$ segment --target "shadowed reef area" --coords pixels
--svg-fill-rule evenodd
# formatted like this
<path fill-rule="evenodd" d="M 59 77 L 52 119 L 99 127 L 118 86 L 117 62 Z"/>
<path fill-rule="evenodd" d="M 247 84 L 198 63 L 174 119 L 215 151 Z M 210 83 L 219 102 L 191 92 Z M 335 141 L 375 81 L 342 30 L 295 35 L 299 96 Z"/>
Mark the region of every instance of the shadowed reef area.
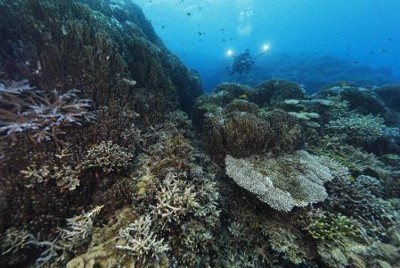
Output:
<path fill-rule="evenodd" d="M 232 83 L 219 84 L 210 95 L 201 95 L 201 82 L 196 72 L 188 69 L 169 51 L 158 37 L 138 6 L 128 1 L 90 0 L 71 1 L 0 0 L 0 267 L 399 267 L 400 257 L 400 85 L 393 84 L 377 87 L 364 87 L 344 81 L 328 85 L 309 96 L 300 84 L 284 80 L 264 81 L 253 87 Z"/>

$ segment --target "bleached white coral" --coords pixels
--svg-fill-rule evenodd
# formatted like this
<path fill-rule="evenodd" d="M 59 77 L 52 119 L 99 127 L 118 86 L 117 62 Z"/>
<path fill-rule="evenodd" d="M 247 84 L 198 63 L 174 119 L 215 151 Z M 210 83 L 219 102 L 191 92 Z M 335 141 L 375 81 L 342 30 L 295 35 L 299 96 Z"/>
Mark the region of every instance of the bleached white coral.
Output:
<path fill-rule="evenodd" d="M 192 211 L 201 206 L 196 199 L 196 192 L 193 185 L 190 185 L 184 181 L 177 178 L 174 173 L 169 173 L 162 183 L 159 190 L 156 194 L 157 203 L 154 208 L 155 215 L 161 218 L 163 222 L 178 222 L 179 218 L 187 214 L 188 212 Z"/>
<path fill-rule="evenodd" d="M 93 221 L 95 217 L 99 214 L 103 206 L 98 206 L 90 211 L 67 219 L 67 229 L 61 229 L 60 238 L 61 244 L 66 247 L 69 248 L 77 247 L 88 240 L 92 234 L 93 230 Z"/>
<path fill-rule="evenodd" d="M 155 233 L 151 230 L 152 222 L 152 218 L 149 215 L 145 216 L 141 216 L 135 221 L 119 231 L 119 240 L 117 243 L 116 248 L 122 250 L 131 255 L 135 257 L 144 264 L 149 256 L 154 259 L 158 257 L 162 254 L 169 250 L 168 245 L 164 244 L 163 239 L 159 239 Z"/>
<path fill-rule="evenodd" d="M 293 199 L 290 194 L 274 187 L 272 182 L 270 178 L 259 173 L 255 171 L 253 165 L 244 159 L 236 159 L 229 155 L 227 155 L 225 159 L 226 167 L 226 171 L 227 175 L 233 179 L 239 186 L 249 191 L 254 194 L 262 201 L 268 204 L 275 209 L 283 211 L 289 211 L 293 209 L 294 203 Z"/>
<path fill-rule="evenodd" d="M 262 201 L 266 203 L 276 210 L 288 212 L 292 210 L 294 206 L 302 207 L 325 200 L 328 196 L 323 184 L 328 181 L 332 180 L 336 176 L 345 176 L 347 170 L 337 163 L 323 157 L 312 155 L 305 151 L 301 150 L 291 154 L 274 158 L 263 157 L 243 159 L 237 159 L 227 154 L 225 159 L 227 175 L 233 179 L 238 185 L 254 194 Z"/>

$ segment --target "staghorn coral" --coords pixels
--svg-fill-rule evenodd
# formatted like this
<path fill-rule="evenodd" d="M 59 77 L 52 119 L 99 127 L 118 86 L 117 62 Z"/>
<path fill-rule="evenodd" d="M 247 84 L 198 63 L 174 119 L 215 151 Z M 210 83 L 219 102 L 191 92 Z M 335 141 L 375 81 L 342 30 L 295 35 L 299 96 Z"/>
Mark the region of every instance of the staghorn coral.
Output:
<path fill-rule="evenodd" d="M 201 263 L 203 264 L 212 263 L 212 257 L 207 253 L 215 240 L 215 236 L 208 227 L 204 224 L 195 220 L 185 222 L 182 226 L 181 225 L 179 247 L 178 245 L 174 246 L 174 255 L 176 259 L 179 259 L 179 264 L 185 267 L 192 267 L 197 265 Z M 175 243 L 174 240 L 170 242 Z"/>
<path fill-rule="evenodd" d="M 217 154 L 224 153 L 228 153 L 238 157 L 248 156 L 253 154 L 262 153 L 267 151 L 277 153 L 289 152 L 299 147 L 302 142 L 301 134 L 301 130 L 296 120 L 282 110 L 274 110 L 264 115 L 259 116 L 256 109 L 248 101 L 241 100 L 240 107 L 236 104 L 226 107 L 227 111 L 223 110 L 219 112 L 207 114 L 205 126 L 208 129 L 206 133 L 207 137 L 208 147 L 210 151 Z M 246 109 L 242 106 L 248 106 Z"/>
<path fill-rule="evenodd" d="M 156 260 L 163 254 L 169 250 L 169 247 L 164 243 L 163 239 L 159 239 L 155 233 L 151 229 L 152 224 L 152 220 L 150 216 L 141 216 L 136 220 L 132 223 L 129 224 L 126 228 L 120 229 L 117 243 L 116 248 L 123 251 L 137 259 L 138 263 L 145 264 L 149 259 Z"/>
<path fill-rule="evenodd" d="M 67 219 L 67 228 L 61 229 L 60 234 L 60 244 L 69 249 L 77 248 L 83 244 L 88 242 L 93 232 L 94 224 L 93 220 L 97 217 L 103 207 L 104 206 L 98 206 L 90 211 Z"/>
<path fill-rule="evenodd" d="M 311 155 L 305 151 L 298 151 L 293 154 L 283 156 L 276 158 L 236 159 L 229 155 L 225 158 L 226 170 L 226 174 L 230 177 L 241 187 L 256 195 L 262 201 L 266 203 L 276 210 L 288 212 L 292 210 L 294 206 L 298 206 L 302 207 L 325 200 L 328 196 L 323 185 L 326 182 L 331 180 L 336 176 L 347 176 L 346 169 L 341 166 L 337 163 L 322 157 Z"/>
<path fill-rule="evenodd" d="M 158 218 L 158 222 L 163 225 L 162 230 L 165 226 L 165 223 L 172 222 L 179 224 L 181 219 L 188 213 L 195 210 L 200 207 L 200 204 L 197 202 L 194 187 L 189 185 L 182 180 L 177 179 L 176 174 L 169 173 L 160 186 L 156 194 L 155 198 L 156 204 L 153 209 L 154 216 Z"/>
<path fill-rule="evenodd" d="M 129 152 L 127 152 L 119 145 L 115 144 L 111 141 L 102 141 L 101 143 L 96 145 L 89 149 L 81 165 L 83 170 L 92 169 L 99 169 L 105 173 L 118 172 L 127 168 L 133 155 Z"/>
<path fill-rule="evenodd" d="M 209 148 L 216 152 L 226 151 L 236 156 L 245 156 L 264 151 L 267 143 L 268 145 L 269 127 L 265 121 L 252 114 L 244 112 L 232 112 L 222 120 L 221 125 L 217 124 L 213 125 L 209 133 Z"/>
<path fill-rule="evenodd" d="M 365 227 L 359 222 L 350 217 L 345 216 L 338 213 L 318 210 L 308 214 L 304 228 L 315 240 L 319 257 L 324 264 L 329 267 L 379 267 L 383 264 L 388 267 L 396 266 L 399 260 L 399 248 L 393 245 L 384 243 L 378 239 L 368 237 L 365 233 Z"/>
<path fill-rule="evenodd" d="M 94 209 L 88 212 L 84 212 L 80 215 L 67 219 L 67 228 L 59 230 L 53 239 L 49 240 L 44 240 L 40 239 L 39 235 L 36 237 L 31 233 L 25 230 L 12 227 L 6 230 L 1 247 L 1 255 L 8 255 L 19 254 L 26 250 L 39 250 L 39 254 L 36 255 L 35 266 L 42 267 L 48 265 L 55 266 L 53 265 L 60 266 L 68 257 L 68 253 L 72 252 L 90 239 L 93 232 L 93 220 L 99 213 L 102 207 L 95 207 Z M 9 264 L 11 264 L 12 258 L 10 258 Z"/>

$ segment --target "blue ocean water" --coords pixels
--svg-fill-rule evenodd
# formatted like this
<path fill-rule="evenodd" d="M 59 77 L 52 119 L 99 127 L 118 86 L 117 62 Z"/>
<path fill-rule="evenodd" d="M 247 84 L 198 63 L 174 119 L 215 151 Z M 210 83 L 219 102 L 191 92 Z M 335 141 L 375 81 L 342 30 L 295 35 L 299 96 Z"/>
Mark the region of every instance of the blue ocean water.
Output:
<path fill-rule="evenodd" d="M 233 56 L 227 56 L 229 50 L 236 56 L 247 47 L 255 61 L 252 77 L 236 78 L 237 82 L 254 83 L 273 77 L 289 79 L 306 84 L 306 90 L 315 91 L 323 84 L 340 80 L 352 80 L 370 85 L 399 81 L 400 73 L 400 12 L 400 0 L 357 0 L 349 1 L 327 0 L 151 0 L 133 0 L 142 7 L 146 16 L 152 23 L 156 31 L 168 48 L 178 55 L 185 64 L 200 72 L 205 90 L 209 92 L 217 83 L 232 80 L 227 74 L 226 69 L 232 64 Z M 311 80 L 322 82 L 313 85 Z"/>

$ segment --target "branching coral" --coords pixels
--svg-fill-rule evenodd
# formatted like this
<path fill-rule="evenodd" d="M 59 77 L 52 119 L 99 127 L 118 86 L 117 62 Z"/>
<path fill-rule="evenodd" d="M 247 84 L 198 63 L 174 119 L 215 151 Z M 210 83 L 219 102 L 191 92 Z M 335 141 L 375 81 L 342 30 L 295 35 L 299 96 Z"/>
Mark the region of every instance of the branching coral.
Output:
<path fill-rule="evenodd" d="M 398 222 L 400 218 L 400 214 L 390 202 L 379 197 L 382 194 L 383 184 L 375 178 L 369 176 L 361 175 L 356 178 L 352 181 L 343 178 L 330 182 L 328 188 L 331 196 L 330 201 L 331 206 L 345 215 L 352 216 L 368 227 L 367 230 L 367 234 L 371 236 L 380 238 L 388 235 L 388 230 Z"/>
<path fill-rule="evenodd" d="M 51 240 L 42 240 L 25 230 L 20 230 L 13 227 L 6 230 L 3 238 L 3 242 L 1 245 L 1 255 L 13 254 L 17 254 L 26 249 L 40 249 L 40 254 L 35 261 L 35 265 L 41 267 L 50 263 L 55 264 L 60 264 L 64 259 L 64 254 L 68 251 L 75 249 L 90 239 L 93 231 L 93 221 L 100 211 L 102 207 L 97 207 L 86 213 L 67 219 L 67 228 L 59 230 L 57 236 Z"/>
<path fill-rule="evenodd" d="M 135 221 L 119 231 L 119 240 L 117 243 L 116 248 L 122 250 L 128 254 L 134 256 L 142 264 L 146 263 L 147 259 L 150 258 L 155 260 L 156 259 L 169 250 L 169 246 L 164 243 L 163 239 L 159 239 L 156 234 L 152 230 L 152 220 L 150 216 L 141 216 Z"/>
<path fill-rule="evenodd" d="M 169 173 L 165 179 L 163 180 L 159 190 L 156 193 L 156 204 L 153 211 L 156 217 L 159 217 L 162 224 L 163 223 L 170 222 L 179 223 L 181 217 L 185 216 L 188 212 L 193 211 L 200 207 L 200 204 L 197 202 L 194 187 L 189 185 L 182 180 L 177 179 L 176 175 Z"/>
<path fill-rule="evenodd" d="M 325 243 L 344 243 L 348 239 L 361 238 L 361 230 L 358 222 L 346 216 L 338 214 L 334 214 L 329 212 L 322 211 L 310 214 L 309 223 L 305 228 L 310 235 L 316 240 Z"/>
<path fill-rule="evenodd" d="M 78 96 L 79 90 L 73 89 L 61 95 L 55 90 L 49 94 L 29 86 L 26 81 L 21 81 L 6 88 L 4 87 L 0 89 L 0 133 L 7 136 L 14 136 L 20 133 L 28 133 L 30 138 L 38 142 L 51 139 L 62 133 L 62 128 L 71 125 L 76 125 L 80 126 L 85 123 L 90 123 L 96 120 L 95 114 L 89 110 L 91 106 L 91 101 L 87 99 L 80 99 Z"/>
<path fill-rule="evenodd" d="M 88 241 L 92 234 L 94 225 L 93 221 L 100 212 L 103 206 L 98 206 L 90 211 L 74 217 L 67 219 L 67 229 L 61 229 L 60 234 L 60 240 L 64 247 L 71 249 L 72 248 L 78 247 L 84 243 Z"/>
<path fill-rule="evenodd" d="M 80 184 L 79 177 L 79 168 L 75 169 L 68 165 L 56 166 L 50 166 L 46 165 L 39 167 L 32 165 L 21 171 L 25 179 L 29 180 L 29 184 L 25 184 L 29 188 L 36 187 L 37 184 L 45 184 L 51 181 L 55 181 L 57 185 L 62 191 L 66 190 L 71 191 L 75 190 Z"/>
<path fill-rule="evenodd" d="M 96 168 L 102 170 L 104 173 L 117 172 L 127 168 L 129 164 L 130 160 L 133 156 L 131 153 L 127 152 L 119 145 L 115 144 L 111 141 L 103 142 L 94 146 L 88 150 L 87 154 L 82 162 L 82 169 L 94 169 Z"/>
<path fill-rule="evenodd" d="M 328 130 L 336 134 L 340 135 L 344 135 L 344 137 L 347 141 L 352 142 L 356 144 L 367 144 L 372 142 L 383 136 L 382 135 L 382 131 L 384 126 L 382 118 L 371 115 L 352 114 L 347 117 L 340 118 L 329 122 L 326 126 Z"/>
<path fill-rule="evenodd" d="M 325 158 L 311 155 L 305 151 L 298 151 L 293 154 L 275 158 L 265 159 L 261 158 L 257 159 L 236 159 L 229 155 L 225 158 L 226 170 L 227 175 L 233 179 L 238 185 L 256 195 L 262 201 L 268 204 L 274 209 L 287 212 L 293 209 L 294 205 L 302 207 L 325 200 L 328 196 L 323 185 L 326 182 L 331 180 L 336 176 L 346 176 L 346 169 L 340 166 L 338 163 L 330 161 Z"/>

